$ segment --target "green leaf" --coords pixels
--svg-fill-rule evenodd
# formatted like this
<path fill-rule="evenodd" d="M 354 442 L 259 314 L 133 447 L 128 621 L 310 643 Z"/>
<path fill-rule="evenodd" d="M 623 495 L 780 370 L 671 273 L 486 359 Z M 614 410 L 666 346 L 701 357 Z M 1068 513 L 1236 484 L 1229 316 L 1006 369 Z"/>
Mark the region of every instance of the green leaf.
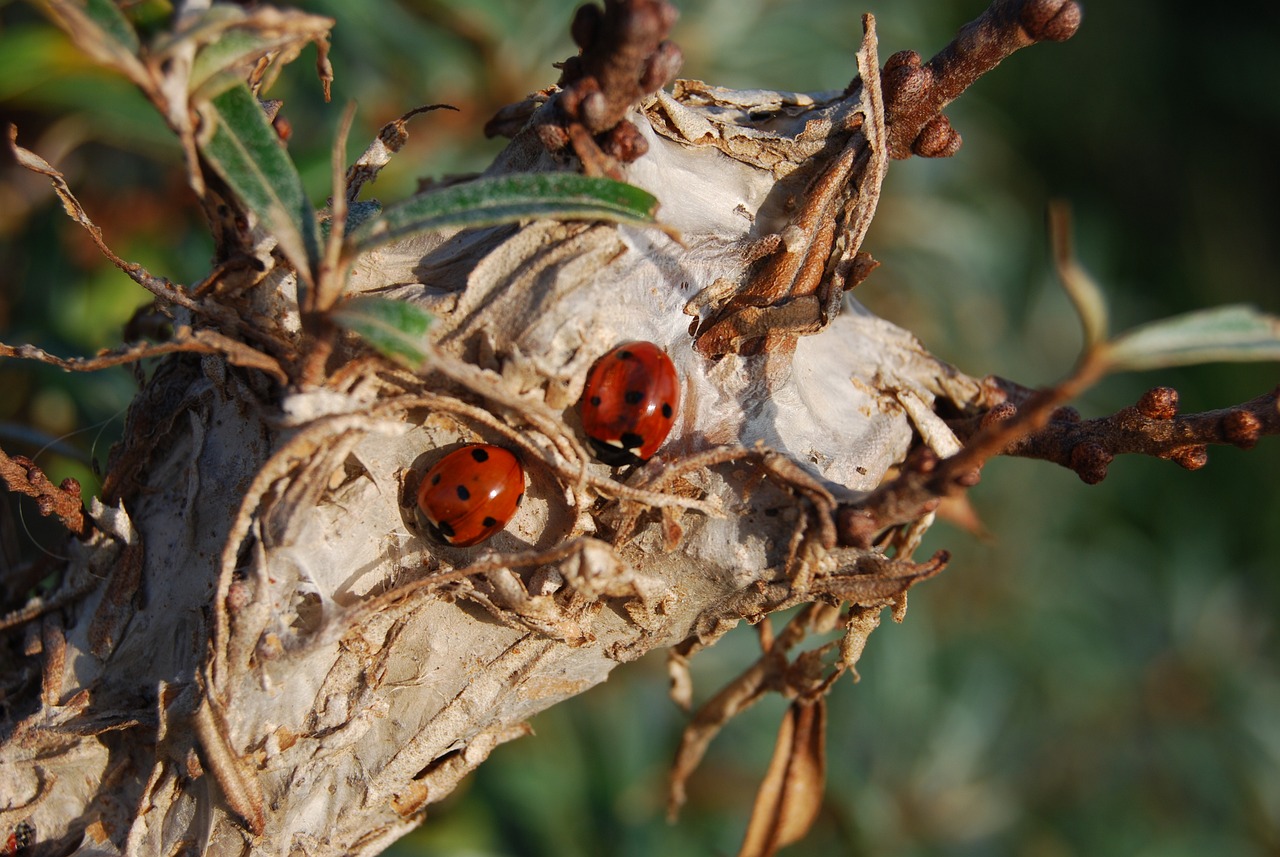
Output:
<path fill-rule="evenodd" d="M 316 218 L 304 191 L 300 176 L 257 100 L 244 84 L 236 84 L 203 104 L 204 125 L 198 142 L 204 156 L 244 203 L 277 239 L 282 250 L 304 280 L 310 281 L 319 261 L 319 240 Z"/>
<path fill-rule="evenodd" d="M 1141 326 L 1119 336 L 1102 347 L 1098 356 L 1109 371 L 1138 370 L 1224 361 L 1237 362 L 1280 361 L 1280 318 L 1262 313 L 1250 306 L 1233 305 L 1189 313 Z"/>
<path fill-rule="evenodd" d="M 351 233 L 347 242 L 349 248 L 362 252 L 409 235 L 446 228 L 483 226 L 534 218 L 601 220 L 649 225 L 655 224 L 656 198 L 641 189 L 611 179 L 588 177 L 572 173 L 536 173 L 484 178 L 420 195 L 387 209 L 381 217 L 373 218 Z"/>
<path fill-rule="evenodd" d="M 140 45 L 140 41 L 132 25 L 112 0 L 86 0 L 85 7 L 86 14 L 97 26 L 106 38 L 110 39 L 133 55 L 137 55 Z"/>
<path fill-rule="evenodd" d="M 411 303 L 366 295 L 346 301 L 333 311 L 331 316 L 336 323 L 360 335 L 383 355 L 412 369 L 418 369 L 431 358 L 431 352 L 426 333 L 434 317 L 430 313 Z"/>
<path fill-rule="evenodd" d="M 348 208 L 344 228 L 348 233 L 371 218 L 381 213 L 383 207 L 376 201 L 357 201 L 348 204 Z M 323 239 L 327 241 L 332 229 L 332 220 L 325 216 L 320 225 L 321 235 Z"/>

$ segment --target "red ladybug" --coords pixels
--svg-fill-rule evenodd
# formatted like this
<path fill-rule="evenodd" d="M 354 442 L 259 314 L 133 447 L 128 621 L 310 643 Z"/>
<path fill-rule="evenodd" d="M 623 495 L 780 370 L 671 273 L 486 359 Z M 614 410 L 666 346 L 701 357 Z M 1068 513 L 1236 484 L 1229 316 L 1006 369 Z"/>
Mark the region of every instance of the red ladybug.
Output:
<path fill-rule="evenodd" d="M 666 439 L 674 423 L 679 401 L 679 382 L 674 365 L 665 352 L 652 342 L 634 341 L 622 344 L 601 357 L 589 373 L 581 405 L 581 413 L 584 429 L 597 457 L 611 466 L 642 463 L 653 455 Z"/>
<path fill-rule="evenodd" d="M 14 857 L 22 854 L 35 843 L 35 829 L 26 819 L 18 823 L 6 839 L 4 848 L 0 852 L 3 857 Z"/>
<path fill-rule="evenodd" d="M 515 513 L 524 493 L 525 477 L 520 462 L 514 454 L 503 448 L 485 444 L 469 444 L 443 457 L 424 475 L 418 490 L 417 503 L 428 522 L 431 534 L 442 542 L 459 547 L 471 546 L 489 537 L 505 527 Z"/>

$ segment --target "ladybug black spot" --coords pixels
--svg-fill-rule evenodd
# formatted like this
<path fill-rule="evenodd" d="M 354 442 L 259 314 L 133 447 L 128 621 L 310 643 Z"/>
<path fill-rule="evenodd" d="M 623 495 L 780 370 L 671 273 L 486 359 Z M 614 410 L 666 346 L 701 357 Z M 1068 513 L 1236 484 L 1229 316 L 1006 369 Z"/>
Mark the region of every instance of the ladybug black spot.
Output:
<path fill-rule="evenodd" d="M 434 486 L 439 484 L 441 480 L 441 474 L 437 473 L 431 480 L 431 484 Z"/>
<path fill-rule="evenodd" d="M 641 447 L 644 442 L 644 438 L 638 434 L 630 432 L 626 432 L 621 435 L 620 442 L 625 449 L 633 449 Z"/>
<path fill-rule="evenodd" d="M 456 488 L 456 493 L 460 500 L 465 501 L 469 500 L 471 495 L 469 490 L 463 485 L 458 485 Z"/>
<path fill-rule="evenodd" d="M 471 450 L 471 455 L 474 460 L 479 463 L 486 462 L 489 458 L 489 453 L 485 449 L 477 447 Z"/>
<path fill-rule="evenodd" d="M 620 359 L 625 360 L 630 360 L 635 359 L 633 353 L 629 350 L 623 350 L 618 355 Z"/>
<path fill-rule="evenodd" d="M 594 407 L 598 407 L 601 405 L 602 401 L 601 397 L 597 395 L 590 398 L 590 404 Z"/>
<path fill-rule="evenodd" d="M 482 522 L 483 527 L 487 529 L 493 527 L 497 524 L 497 520 L 490 516 L 486 516 Z"/>
<path fill-rule="evenodd" d="M 664 402 L 662 406 L 661 410 L 663 417 L 667 419 L 671 419 L 673 415 L 673 409 L 670 403 L 666 403 Z"/>
<path fill-rule="evenodd" d="M 625 392 L 624 400 L 627 404 L 632 405 L 640 404 L 643 400 L 645 395 L 644 391 L 634 390 Z"/>

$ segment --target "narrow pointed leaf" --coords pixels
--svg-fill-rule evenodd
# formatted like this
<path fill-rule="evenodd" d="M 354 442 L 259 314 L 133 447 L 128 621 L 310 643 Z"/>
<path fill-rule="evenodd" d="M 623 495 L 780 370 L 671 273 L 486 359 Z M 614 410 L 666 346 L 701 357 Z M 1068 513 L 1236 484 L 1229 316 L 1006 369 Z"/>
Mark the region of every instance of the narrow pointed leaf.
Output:
<path fill-rule="evenodd" d="M 1248 306 L 1233 305 L 1184 314 L 1138 327 L 1114 339 L 1103 348 L 1101 356 L 1109 371 L 1138 370 L 1224 361 L 1233 362 L 1280 361 L 1280 317 L 1268 315 Z"/>
<path fill-rule="evenodd" d="M 212 166 L 278 241 L 282 250 L 304 280 L 309 281 L 319 259 L 319 241 L 316 217 L 305 194 L 299 174 L 257 100 L 245 85 L 237 84 L 212 98 L 203 107 L 205 126 L 199 141 L 201 150 Z"/>
<path fill-rule="evenodd" d="M 534 218 L 601 220 L 649 225 L 655 224 L 656 198 L 641 189 L 608 179 L 583 176 L 571 173 L 537 173 L 484 178 L 421 195 L 389 208 L 382 215 L 365 223 L 349 236 L 348 247 L 359 253 L 409 235 L 446 228 L 483 226 Z"/>
<path fill-rule="evenodd" d="M 105 36 L 132 54 L 136 55 L 140 45 L 139 39 L 132 25 L 112 0 L 86 0 L 84 7 L 86 15 L 97 25 Z"/>
<path fill-rule="evenodd" d="M 341 326 L 358 334 L 383 355 L 412 369 L 418 369 L 430 359 L 430 345 L 426 335 L 433 318 L 431 314 L 411 303 L 369 296 L 356 298 L 345 302 L 332 313 L 333 320 Z"/>

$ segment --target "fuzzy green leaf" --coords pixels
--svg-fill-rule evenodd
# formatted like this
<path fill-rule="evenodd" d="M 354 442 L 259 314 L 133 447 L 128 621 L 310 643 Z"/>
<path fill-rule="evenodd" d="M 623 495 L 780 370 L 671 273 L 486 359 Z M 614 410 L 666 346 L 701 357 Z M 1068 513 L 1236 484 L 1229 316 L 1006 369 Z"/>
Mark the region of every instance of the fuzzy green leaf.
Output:
<path fill-rule="evenodd" d="M 412 303 L 371 296 L 349 299 L 332 312 L 332 318 L 338 324 L 360 335 L 383 355 L 412 369 L 418 369 L 430 359 L 431 353 L 426 334 L 434 316 Z"/>
<path fill-rule="evenodd" d="M 86 0 L 84 8 L 87 15 L 100 29 L 104 35 L 132 54 L 136 55 L 140 46 L 139 39 L 132 25 L 112 0 Z"/>
<path fill-rule="evenodd" d="M 320 246 L 316 218 L 302 186 L 301 178 L 257 100 L 244 84 L 236 84 L 203 104 L 204 125 L 199 142 L 201 150 L 212 166 L 277 239 L 282 250 L 302 277 L 309 280 L 318 263 Z"/>
<path fill-rule="evenodd" d="M 570 173 L 536 173 L 484 178 L 420 195 L 390 208 L 353 231 L 347 242 L 349 249 L 362 252 L 410 235 L 446 228 L 484 226 L 535 218 L 601 220 L 649 225 L 655 224 L 656 198 L 641 189 L 611 179 L 588 177 Z"/>
<path fill-rule="evenodd" d="M 1250 306 L 1233 305 L 1189 313 L 1141 326 L 1119 336 L 1102 347 L 1099 355 L 1109 371 L 1129 371 L 1223 361 L 1236 362 L 1280 361 L 1280 318 L 1262 313 Z"/>

